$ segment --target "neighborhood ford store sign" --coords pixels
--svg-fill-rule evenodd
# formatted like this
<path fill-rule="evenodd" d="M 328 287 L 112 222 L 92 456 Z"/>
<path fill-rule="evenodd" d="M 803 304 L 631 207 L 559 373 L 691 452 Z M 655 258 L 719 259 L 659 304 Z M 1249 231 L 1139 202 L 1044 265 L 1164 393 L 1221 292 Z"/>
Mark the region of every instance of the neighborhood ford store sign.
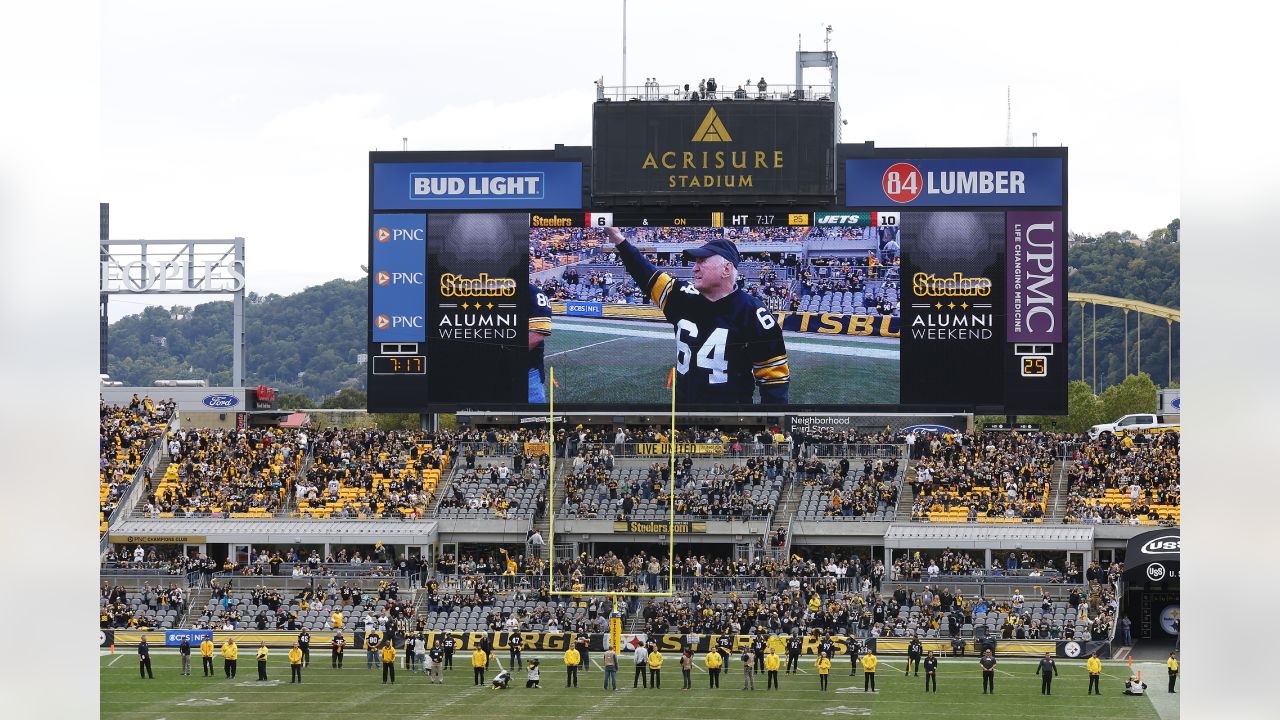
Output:
<path fill-rule="evenodd" d="M 208 407 L 218 409 L 227 409 L 236 407 L 239 403 L 239 399 L 236 396 L 227 394 L 212 394 L 203 398 L 202 403 Z"/>

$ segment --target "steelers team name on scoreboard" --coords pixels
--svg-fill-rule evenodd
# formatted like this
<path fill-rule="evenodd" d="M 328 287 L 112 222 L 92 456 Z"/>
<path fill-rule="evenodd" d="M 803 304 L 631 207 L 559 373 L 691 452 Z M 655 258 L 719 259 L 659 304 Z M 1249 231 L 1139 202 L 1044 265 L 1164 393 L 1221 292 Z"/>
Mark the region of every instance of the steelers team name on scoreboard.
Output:
<path fill-rule="evenodd" d="M 531 213 L 530 226 L 536 228 L 613 227 L 739 227 L 781 226 L 804 227 L 897 227 L 900 223 L 900 212 L 855 211 L 802 213 L 788 212 L 771 213 L 754 211 L 715 211 L 705 214 L 694 215 L 690 214 L 672 215 L 603 212 L 575 213 Z"/>

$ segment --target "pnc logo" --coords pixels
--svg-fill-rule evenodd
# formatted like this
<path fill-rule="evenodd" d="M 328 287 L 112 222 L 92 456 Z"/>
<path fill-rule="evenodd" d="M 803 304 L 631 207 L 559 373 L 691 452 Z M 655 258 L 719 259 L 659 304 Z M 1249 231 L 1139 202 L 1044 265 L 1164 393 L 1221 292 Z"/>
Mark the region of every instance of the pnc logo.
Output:
<path fill-rule="evenodd" d="M 920 171 L 913 165 L 909 163 L 895 163 L 886 170 L 882 177 L 882 189 L 887 197 L 897 203 L 909 203 L 918 197 L 922 188 L 922 177 Z"/>
<path fill-rule="evenodd" d="M 731 142 L 732 138 L 713 107 L 708 111 L 692 137 L 692 142 Z"/>
<path fill-rule="evenodd" d="M 384 330 L 390 327 L 391 323 L 387 315 L 381 314 L 375 317 L 375 326 L 377 329 Z"/>
<path fill-rule="evenodd" d="M 377 271 L 374 277 L 375 281 L 379 286 L 411 284 L 412 285 L 422 285 L 425 281 L 425 274 L 420 272 L 397 272 Z"/>
<path fill-rule="evenodd" d="M 383 243 L 390 241 L 392 234 L 388 228 L 383 227 L 376 230 L 376 237 L 378 242 Z"/>
<path fill-rule="evenodd" d="M 376 273 L 375 278 L 376 283 L 380 286 L 387 286 L 391 281 L 391 274 L 384 271 L 380 271 Z"/>

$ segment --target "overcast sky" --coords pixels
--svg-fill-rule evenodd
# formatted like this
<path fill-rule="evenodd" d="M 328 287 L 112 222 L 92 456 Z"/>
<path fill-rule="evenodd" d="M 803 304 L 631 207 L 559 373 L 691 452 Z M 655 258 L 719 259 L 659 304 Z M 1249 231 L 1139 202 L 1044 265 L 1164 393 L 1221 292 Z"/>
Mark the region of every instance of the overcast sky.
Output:
<path fill-rule="evenodd" d="M 549 149 L 556 143 L 589 146 L 593 79 L 621 85 L 622 1 L 582 2 L 186 2 L 114 0 L 103 5 L 102 77 L 103 200 L 111 203 L 111 238 L 246 238 L 248 289 L 286 294 L 337 277 L 356 279 L 366 258 L 367 151 L 399 149 L 404 136 L 413 150 Z M 839 54 L 844 143 L 874 140 L 878 146 L 997 146 L 1006 144 L 1006 87 L 1012 86 L 1014 144 L 1061 144 L 1070 147 L 1069 222 L 1075 233 L 1128 229 L 1143 235 L 1179 216 L 1178 129 L 1173 27 L 1158 5 L 1138 3 L 993 3 L 629 0 L 627 82 L 695 83 L 710 75 L 731 88 L 748 77 L 792 83 L 798 35 L 807 50 L 822 50 L 823 25 L 833 25 L 831 48 Z M 169 298 L 139 299 L 113 297 L 113 318 Z M 805 82 L 824 83 L 825 70 L 808 70 Z"/>

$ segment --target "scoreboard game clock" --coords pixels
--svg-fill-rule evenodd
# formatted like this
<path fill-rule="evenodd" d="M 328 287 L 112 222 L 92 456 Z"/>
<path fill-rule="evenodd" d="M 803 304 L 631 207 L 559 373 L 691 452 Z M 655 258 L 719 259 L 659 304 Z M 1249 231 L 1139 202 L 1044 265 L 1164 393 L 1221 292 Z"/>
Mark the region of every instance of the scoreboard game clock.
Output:
<path fill-rule="evenodd" d="M 425 357 L 421 355 L 392 355 L 388 356 L 373 356 L 371 371 L 374 375 L 421 375 L 426 373 Z"/>

